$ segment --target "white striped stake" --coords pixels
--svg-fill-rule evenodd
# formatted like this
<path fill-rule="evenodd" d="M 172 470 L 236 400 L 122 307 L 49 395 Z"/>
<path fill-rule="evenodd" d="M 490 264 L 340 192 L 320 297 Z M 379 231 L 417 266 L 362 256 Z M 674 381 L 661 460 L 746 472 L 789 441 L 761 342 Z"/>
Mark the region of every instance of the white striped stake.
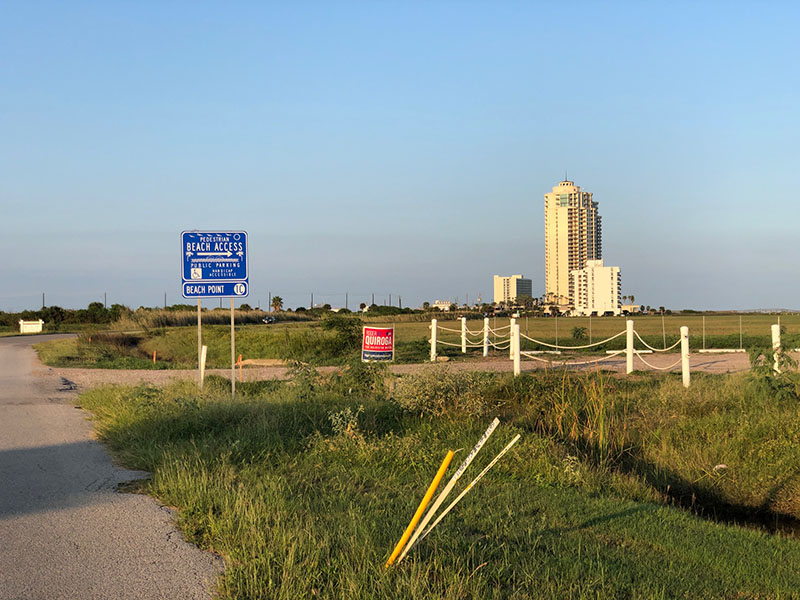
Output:
<path fill-rule="evenodd" d="M 518 433 L 512 440 L 484 469 L 459 495 L 423 533 L 419 538 L 418 542 L 428 535 L 431 531 L 469 491 L 472 487 L 480 481 L 480 480 L 519 439 L 522 436 Z"/>
<path fill-rule="evenodd" d="M 466 323 L 466 317 L 461 317 L 461 352 L 466 354 L 466 337 L 467 333 L 466 332 L 467 328 Z"/>
<path fill-rule="evenodd" d="M 779 360 L 779 356 L 781 348 L 780 331 L 780 324 L 774 324 L 771 326 L 772 344 L 774 363 L 773 368 L 776 374 L 780 374 Z"/>
<path fill-rule="evenodd" d="M 437 319 L 432 319 L 430 327 L 431 329 L 431 335 L 430 342 L 431 346 L 430 353 L 430 361 L 435 362 L 437 358 Z"/>
<path fill-rule="evenodd" d="M 500 420 L 495 418 L 485 432 L 459 467 L 446 486 L 440 493 L 432 506 L 428 509 L 427 513 L 406 545 L 397 562 L 399 564 L 405 557 L 417 540 L 419 536 L 460 478 L 498 425 Z"/>
<path fill-rule="evenodd" d="M 509 334 L 510 338 L 509 353 L 509 359 L 514 361 L 514 341 L 513 343 L 515 327 L 516 319 L 512 317 L 510 320 Z"/>
<path fill-rule="evenodd" d="M 634 342 L 634 324 L 633 320 L 626 320 L 626 374 L 631 374 L 633 370 Z"/>
<path fill-rule="evenodd" d="M 520 358 L 520 324 L 514 324 L 513 329 L 512 343 L 513 353 L 513 371 L 515 377 L 520 375 L 521 371 Z"/>
<path fill-rule="evenodd" d="M 689 335 L 687 326 L 683 326 L 680 328 L 681 340 L 681 357 L 682 379 L 683 385 L 686 389 L 690 387 L 690 376 L 689 353 Z"/>
<path fill-rule="evenodd" d="M 483 351 L 483 356 L 488 358 L 489 344 L 489 318 L 485 316 L 484 321 L 484 328 Z"/>

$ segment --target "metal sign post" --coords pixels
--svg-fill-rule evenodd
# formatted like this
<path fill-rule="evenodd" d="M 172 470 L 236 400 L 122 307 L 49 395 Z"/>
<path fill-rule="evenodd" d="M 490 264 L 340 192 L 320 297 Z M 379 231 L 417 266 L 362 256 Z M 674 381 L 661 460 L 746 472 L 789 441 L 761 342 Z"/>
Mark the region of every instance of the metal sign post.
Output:
<path fill-rule="evenodd" d="M 230 298 L 230 314 L 231 336 L 231 386 L 232 396 L 235 396 L 235 339 L 234 316 L 234 299 Z"/>
<path fill-rule="evenodd" d="M 182 280 L 182 297 L 198 299 L 198 358 L 200 364 L 202 343 L 201 328 L 201 298 L 230 298 L 231 312 L 231 391 L 235 395 L 235 343 L 234 320 L 234 299 L 247 297 L 249 293 L 249 268 L 247 231 L 203 231 L 194 230 L 181 232 Z M 199 384 L 202 388 L 202 374 Z"/>

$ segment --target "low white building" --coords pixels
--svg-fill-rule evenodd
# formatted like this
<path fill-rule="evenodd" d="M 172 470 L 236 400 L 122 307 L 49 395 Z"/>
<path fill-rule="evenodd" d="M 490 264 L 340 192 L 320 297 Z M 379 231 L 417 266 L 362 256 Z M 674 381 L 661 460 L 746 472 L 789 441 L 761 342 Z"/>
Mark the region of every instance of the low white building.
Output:
<path fill-rule="evenodd" d="M 574 299 L 574 308 L 572 312 L 573 316 L 586 316 L 593 315 L 602 316 L 608 314 L 621 315 L 620 301 L 621 279 L 619 266 L 604 266 L 602 260 L 588 260 L 584 268 L 571 271 L 571 292 Z"/>
<path fill-rule="evenodd" d="M 29 321 L 19 320 L 20 333 L 41 333 L 43 328 L 44 321 L 40 319 L 35 321 Z"/>
<path fill-rule="evenodd" d="M 530 279 L 527 279 L 519 275 L 505 276 L 494 275 L 494 303 L 498 304 L 500 303 L 511 304 L 517 301 L 518 296 L 525 296 L 532 297 L 532 283 Z"/>
<path fill-rule="evenodd" d="M 450 301 L 441 300 L 437 300 L 433 303 L 432 307 L 440 310 L 441 311 L 450 311 L 450 308 L 453 303 Z"/>

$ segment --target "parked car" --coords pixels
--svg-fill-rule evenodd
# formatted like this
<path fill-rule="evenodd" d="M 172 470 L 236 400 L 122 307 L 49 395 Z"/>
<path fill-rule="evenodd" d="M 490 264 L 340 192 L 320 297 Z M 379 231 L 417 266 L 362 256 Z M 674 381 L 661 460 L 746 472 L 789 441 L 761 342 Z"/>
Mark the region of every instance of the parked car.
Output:
<path fill-rule="evenodd" d="M 267 316 L 261 321 L 266 324 L 271 324 L 275 322 L 275 318 L 272 316 Z"/>

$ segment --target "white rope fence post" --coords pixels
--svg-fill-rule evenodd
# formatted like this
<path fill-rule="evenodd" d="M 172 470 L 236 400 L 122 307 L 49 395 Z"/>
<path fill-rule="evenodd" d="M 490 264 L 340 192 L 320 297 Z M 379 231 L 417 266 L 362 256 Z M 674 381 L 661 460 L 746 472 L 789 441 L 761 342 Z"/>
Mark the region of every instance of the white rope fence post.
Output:
<path fill-rule="evenodd" d="M 431 327 L 431 334 L 430 345 L 431 343 L 430 358 L 431 362 L 435 362 L 437 358 L 437 319 L 432 319 L 430 329 Z"/>
<path fill-rule="evenodd" d="M 467 330 L 466 321 L 466 317 L 461 317 L 461 352 L 466 354 L 466 340 Z"/>
<path fill-rule="evenodd" d="M 633 320 L 626 320 L 626 374 L 631 374 L 633 371 L 634 343 L 634 324 Z"/>
<path fill-rule="evenodd" d="M 690 376 L 689 353 L 689 335 L 687 326 L 683 326 L 680 328 L 681 342 L 681 362 L 683 386 L 686 388 L 690 388 Z"/>
<path fill-rule="evenodd" d="M 514 336 L 516 323 L 516 319 L 512 317 L 510 320 L 510 327 L 509 331 L 511 339 L 511 342 L 509 346 L 509 359 L 514 361 Z"/>
<path fill-rule="evenodd" d="M 514 377 L 519 376 L 521 371 L 520 358 L 520 324 L 514 324 L 512 331 L 512 342 L 511 347 L 513 350 L 513 363 Z"/>
<path fill-rule="evenodd" d="M 488 357 L 489 343 L 489 318 L 485 316 L 484 321 L 484 329 L 483 352 L 483 357 Z"/>
<path fill-rule="evenodd" d="M 776 374 L 780 374 L 779 359 L 779 354 L 781 349 L 780 330 L 780 324 L 773 324 L 771 327 L 772 340 L 772 344 L 774 363 L 773 368 Z"/>

